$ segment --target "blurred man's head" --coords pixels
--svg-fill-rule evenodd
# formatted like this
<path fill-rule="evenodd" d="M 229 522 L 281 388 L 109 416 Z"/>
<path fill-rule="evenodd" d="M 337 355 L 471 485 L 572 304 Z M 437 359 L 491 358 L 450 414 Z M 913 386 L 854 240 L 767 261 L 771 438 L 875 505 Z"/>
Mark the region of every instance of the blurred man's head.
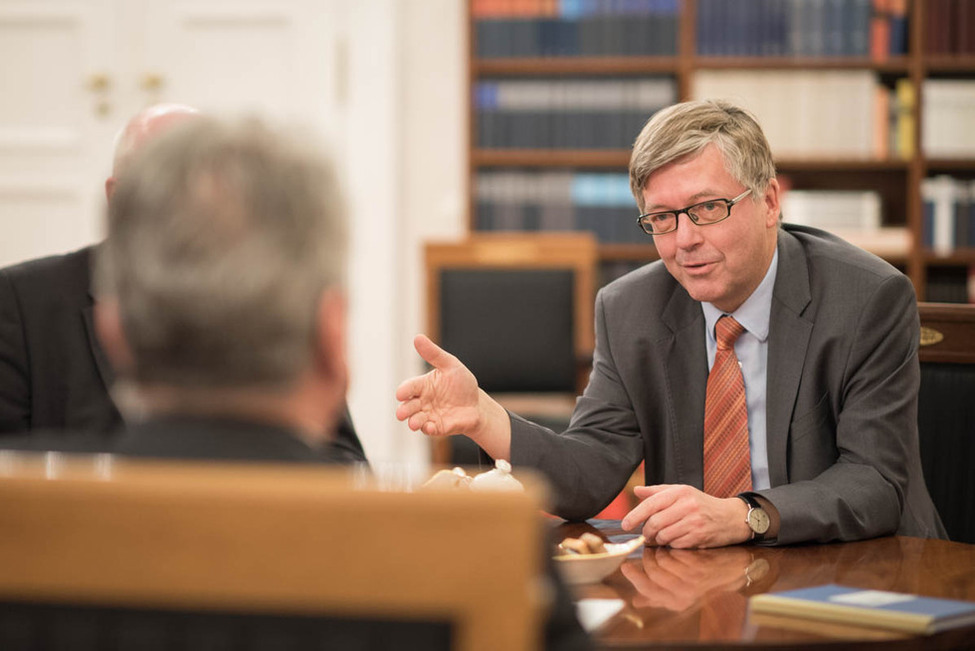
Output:
<path fill-rule="evenodd" d="M 100 254 L 96 279 L 99 331 L 123 381 L 135 389 L 142 405 L 152 411 L 221 412 L 228 415 L 279 416 L 281 405 L 291 400 L 290 411 L 304 411 L 304 430 L 326 430 L 345 395 L 346 375 L 344 352 L 344 277 L 346 242 L 343 204 L 332 166 L 302 141 L 253 122 L 222 122 L 203 117 L 174 127 L 135 154 L 120 175 L 108 211 L 108 236 Z M 300 398 L 318 407 L 294 403 Z"/>
<path fill-rule="evenodd" d="M 173 126 L 191 118 L 200 116 L 199 110 L 187 105 L 169 103 L 152 105 L 133 116 L 129 121 L 116 135 L 113 156 L 112 175 L 107 179 L 105 185 L 106 197 L 110 200 L 114 191 L 116 180 L 134 154 L 146 144 Z"/>

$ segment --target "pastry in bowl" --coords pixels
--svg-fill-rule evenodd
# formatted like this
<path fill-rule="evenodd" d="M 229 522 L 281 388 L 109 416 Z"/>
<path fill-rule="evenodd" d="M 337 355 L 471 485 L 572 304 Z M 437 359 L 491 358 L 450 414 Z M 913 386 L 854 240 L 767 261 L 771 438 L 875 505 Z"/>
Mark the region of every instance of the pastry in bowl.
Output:
<path fill-rule="evenodd" d="M 629 554 L 645 545 L 645 539 L 642 535 L 622 543 L 609 543 L 590 533 L 585 533 L 577 539 L 568 538 L 559 543 L 559 550 L 555 558 L 555 562 L 567 584 L 574 585 L 599 582 L 614 572 Z"/>

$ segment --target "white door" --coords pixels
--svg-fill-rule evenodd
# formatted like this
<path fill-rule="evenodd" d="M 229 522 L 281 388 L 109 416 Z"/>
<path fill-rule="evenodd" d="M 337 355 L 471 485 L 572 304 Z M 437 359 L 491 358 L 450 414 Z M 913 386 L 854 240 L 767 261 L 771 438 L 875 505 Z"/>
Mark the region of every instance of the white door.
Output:
<path fill-rule="evenodd" d="M 55 0 L 16 1 L 0 0 L 0 187 L 0 265 L 42 254 L 69 249 L 96 237 L 96 221 L 91 218 L 98 208 L 102 174 L 94 172 L 99 150 L 111 145 L 111 129 L 106 126 L 111 81 L 105 73 L 112 58 L 112 34 L 115 28 L 112 0 L 65 1 Z"/>
<path fill-rule="evenodd" d="M 133 113 L 160 100 L 186 103 L 214 113 L 257 114 L 277 120 L 296 121 L 329 137 L 344 133 L 343 96 L 342 4 L 326 0 L 30 0 L 0 0 L 0 266 L 37 256 L 70 250 L 100 239 L 103 204 L 103 181 L 109 175 L 113 136 Z"/>

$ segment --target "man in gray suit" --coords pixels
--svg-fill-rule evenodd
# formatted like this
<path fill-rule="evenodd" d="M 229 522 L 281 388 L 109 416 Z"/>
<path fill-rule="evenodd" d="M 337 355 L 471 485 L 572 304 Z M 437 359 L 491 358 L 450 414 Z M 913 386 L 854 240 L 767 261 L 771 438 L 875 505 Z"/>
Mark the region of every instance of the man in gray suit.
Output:
<path fill-rule="evenodd" d="M 770 149 L 758 123 L 745 111 L 724 102 L 696 101 L 676 105 L 655 114 L 637 138 L 630 162 L 631 187 L 642 213 L 640 224 L 653 237 L 660 259 L 602 288 L 596 299 L 596 345 L 589 385 L 578 400 L 569 428 L 560 435 L 508 413 L 484 392 L 461 362 L 422 335 L 414 340 L 418 352 L 434 369 L 399 386 L 397 417 L 430 436 L 466 434 L 491 456 L 541 469 L 554 485 L 555 513 L 571 520 L 592 517 L 623 488 L 629 476 L 645 459 L 645 485 L 635 490 L 641 501 L 622 521 L 626 529 L 640 529 L 652 543 L 677 547 L 715 547 L 753 540 L 770 544 L 861 539 L 888 534 L 944 537 L 944 530 L 924 484 L 917 447 L 918 322 L 914 292 L 908 279 L 887 263 L 822 231 L 780 223 L 780 190 Z M 745 330 L 732 345 L 743 375 L 747 420 L 748 487 L 737 494 L 717 496 L 705 493 L 705 408 L 709 371 L 715 359 L 717 320 L 731 315 Z"/>

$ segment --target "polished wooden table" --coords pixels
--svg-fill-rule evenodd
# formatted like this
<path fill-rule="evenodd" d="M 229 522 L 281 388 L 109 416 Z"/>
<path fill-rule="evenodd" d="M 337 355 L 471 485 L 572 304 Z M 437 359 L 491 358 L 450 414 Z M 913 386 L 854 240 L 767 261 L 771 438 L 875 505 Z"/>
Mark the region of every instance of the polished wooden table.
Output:
<path fill-rule="evenodd" d="M 624 601 L 624 608 L 593 633 L 600 649 L 670 648 L 725 649 L 738 647 L 806 649 L 874 648 L 888 650 L 975 649 L 975 625 L 928 636 L 919 636 L 867 628 L 844 626 L 799 619 L 748 614 L 749 595 L 833 583 L 862 588 L 914 593 L 922 595 L 975 601 L 975 546 L 945 541 L 893 536 L 858 542 L 780 547 L 745 545 L 709 550 L 682 550 L 648 547 L 626 559 L 620 569 L 600 583 L 573 587 L 576 598 L 618 598 Z M 608 539 L 624 533 L 615 522 L 568 523 L 557 526 L 556 536 L 578 535 L 584 531 L 593 531 Z"/>

